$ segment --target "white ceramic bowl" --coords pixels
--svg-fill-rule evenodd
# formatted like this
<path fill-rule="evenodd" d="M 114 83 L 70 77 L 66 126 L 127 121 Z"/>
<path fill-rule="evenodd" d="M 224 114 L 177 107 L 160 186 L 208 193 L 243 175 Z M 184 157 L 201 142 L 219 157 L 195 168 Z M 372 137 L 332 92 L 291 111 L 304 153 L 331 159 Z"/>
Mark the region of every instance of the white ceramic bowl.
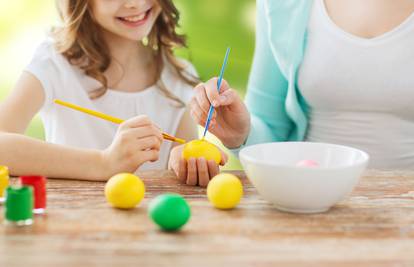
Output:
<path fill-rule="evenodd" d="M 321 143 L 301 142 L 279 142 L 255 145 L 244 148 L 240 152 L 240 160 L 249 179 L 264 199 L 272 203 L 280 210 L 298 213 L 313 213 L 326 211 L 352 191 L 366 167 L 369 160 L 368 154 L 360 150 L 345 146 Z M 295 165 L 302 160 L 313 160 L 319 163 L 319 167 L 300 167 Z"/>

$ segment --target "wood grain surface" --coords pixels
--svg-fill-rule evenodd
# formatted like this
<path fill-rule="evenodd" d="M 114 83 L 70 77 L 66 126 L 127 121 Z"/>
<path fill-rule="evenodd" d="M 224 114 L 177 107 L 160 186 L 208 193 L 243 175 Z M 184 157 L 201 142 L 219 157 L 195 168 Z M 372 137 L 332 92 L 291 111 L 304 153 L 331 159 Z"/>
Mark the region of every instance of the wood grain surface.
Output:
<path fill-rule="evenodd" d="M 46 215 L 36 216 L 33 226 L 21 227 L 0 226 L 0 267 L 28 266 L 227 266 L 414 266 L 414 173 L 368 171 L 351 195 L 326 213 L 309 215 L 302 215 L 280 212 L 262 199 L 241 172 L 235 172 L 244 182 L 245 195 L 239 206 L 235 210 L 225 211 L 214 209 L 207 200 L 205 189 L 179 184 L 170 171 L 151 171 L 139 174 L 146 184 L 147 191 L 144 200 L 137 208 L 130 210 L 120 210 L 112 208 L 106 203 L 103 191 L 105 183 L 54 179 L 48 179 L 48 206 Z M 166 192 L 181 193 L 189 202 L 192 209 L 192 216 L 189 222 L 179 233 L 168 233 L 160 231 L 147 217 L 147 207 L 152 198 Z M 0 218 L 3 222 L 3 207 L 0 207 Z"/>

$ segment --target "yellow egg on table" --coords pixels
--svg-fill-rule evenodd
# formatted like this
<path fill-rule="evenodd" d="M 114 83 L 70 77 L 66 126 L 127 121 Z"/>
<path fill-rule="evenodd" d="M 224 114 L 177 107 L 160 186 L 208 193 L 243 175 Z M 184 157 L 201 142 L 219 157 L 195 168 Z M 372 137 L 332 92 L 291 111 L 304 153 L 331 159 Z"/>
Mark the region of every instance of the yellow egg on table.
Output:
<path fill-rule="evenodd" d="M 145 185 L 139 177 L 129 173 L 121 173 L 114 176 L 109 179 L 105 186 L 105 195 L 107 200 L 112 206 L 117 208 L 126 209 L 133 208 L 140 203 L 144 196 L 145 192 Z"/>
<path fill-rule="evenodd" d="M 221 159 L 221 152 L 216 146 L 205 140 L 194 140 L 185 144 L 182 154 L 182 157 L 187 160 L 191 158 L 204 158 L 209 161 L 209 160 L 213 160 L 218 164 L 220 163 Z"/>
<path fill-rule="evenodd" d="M 243 187 L 241 182 L 237 176 L 227 173 L 223 173 L 215 176 L 209 183 L 207 189 L 207 196 L 211 204 L 215 207 L 219 209 L 230 209 L 235 207 L 240 201 L 243 195 Z"/>

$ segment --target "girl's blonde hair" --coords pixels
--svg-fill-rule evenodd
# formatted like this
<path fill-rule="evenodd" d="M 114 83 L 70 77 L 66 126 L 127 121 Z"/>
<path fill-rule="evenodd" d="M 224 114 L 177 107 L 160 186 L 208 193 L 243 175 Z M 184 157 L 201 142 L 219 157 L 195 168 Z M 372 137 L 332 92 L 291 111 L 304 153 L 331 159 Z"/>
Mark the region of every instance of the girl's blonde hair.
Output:
<path fill-rule="evenodd" d="M 108 82 L 103 73 L 107 70 L 111 62 L 110 51 L 101 34 L 101 30 L 98 24 L 94 21 L 91 9 L 90 0 L 57 0 L 58 11 L 63 22 L 63 26 L 53 29 L 52 34 L 56 42 L 56 49 L 67 58 L 70 63 L 79 67 L 89 76 L 99 81 L 103 86 L 90 93 L 90 97 L 93 99 L 104 95 L 108 87 Z M 171 0 L 156 0 L 161 7 L 161 12 L 156 20 L 152 29 L 148 37 L 148 44 L 153 50 L 156 66 L 156 79 L 158 87 L 164 95 L 182 105 L 185 104 L 164 86 L 161 80 L 161 75 L 164 65 L 164 59 L 169 62 L 178 76 L 186 83 L 193 86 L 198 82 L 198 79 L 185 71 L 185 66 L 178 61 L 173 53 L 173 49 L 179 47 L 186 47 L 186 43 L 185 36 L 178 34 L 175 30 L 178 25 L 179 13 Z"/>

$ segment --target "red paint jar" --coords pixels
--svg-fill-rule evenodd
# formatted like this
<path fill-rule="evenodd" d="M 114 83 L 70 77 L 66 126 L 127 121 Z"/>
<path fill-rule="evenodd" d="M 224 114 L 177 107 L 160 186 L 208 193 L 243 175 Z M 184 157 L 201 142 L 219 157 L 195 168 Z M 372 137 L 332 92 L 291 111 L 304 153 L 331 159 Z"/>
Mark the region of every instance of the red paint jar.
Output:
<path fill-rule="evenodd" d="M 21 176 L 20 178 L 20 182 L 22 185 L 31 186 L 33 187 L 34 206 L 33 213 L 37 214 L 41 214 L 45 212 L 46 206 L 46 183 L 47 179 L 45 177 L 41 176 Z"/>

